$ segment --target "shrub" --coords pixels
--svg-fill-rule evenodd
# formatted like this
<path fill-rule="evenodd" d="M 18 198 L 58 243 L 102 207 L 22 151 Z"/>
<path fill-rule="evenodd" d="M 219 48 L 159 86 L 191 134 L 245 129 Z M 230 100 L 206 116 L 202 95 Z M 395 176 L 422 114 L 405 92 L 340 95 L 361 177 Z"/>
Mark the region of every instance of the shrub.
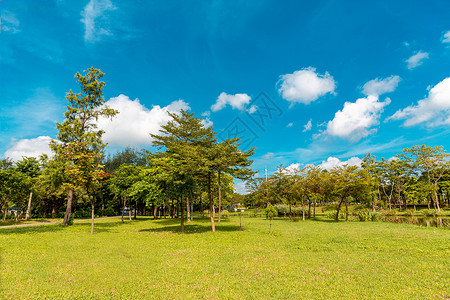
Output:
<path fill-rule="evenodd" d="M 422 213 L 426 216 L 437 216 L 438 213 L 437 210 L 429 209 L 425 210 Z"/>
<path fill-rule="evenodd" d="M 104 216 L 115 216 L 116 214 L 113 208 L 111 207 L 106 207 L 108 208 L 104 209 L 104 213 L 103 211 Z"/>
<path fill-rule="evenodd" d="M 221 216 L 225 218 L 227 218 L 231 215 L 230 214 L 228 210 L 222 210 L 221 212 Z"/>

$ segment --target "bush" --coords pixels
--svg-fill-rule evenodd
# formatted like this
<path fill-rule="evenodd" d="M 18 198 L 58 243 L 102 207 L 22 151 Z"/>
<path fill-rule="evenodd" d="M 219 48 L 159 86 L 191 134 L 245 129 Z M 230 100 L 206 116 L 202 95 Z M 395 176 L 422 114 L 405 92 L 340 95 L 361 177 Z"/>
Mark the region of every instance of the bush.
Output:
<path fill-rule="evenodd" d="M 256 218 L 257 216 L 256 212 L 250 212 L 248 215 L 248 217 L 252 218 Z"/>
<path fill-rule="evenodd" d="M 222 210 L 221 213 L 221 217 L 228 218 L 230 215 L 229 211 L 227 210 Z"/>
<path fill-rule="evenodd" d="M 272 207 L 279 213 L 277 214 L 288 214 L 289 212 L 289 206 L 285 204 L 277 204 Z"/>
<path fill-rule="evenodd" d="M 357 214 L 357 218 L 358 216 L 359 221 L 364 222 L 371 220 L 370 211 L 366 210 L 368 209 L 362 209 L 364 210 L 360 210 Z"/>
<path fill-rule="evenodd" d="M 421 212 L 426 216 L 437 216 L 438 212 L 436 211 L 438 210 L 428 209 Z"/>
<path fill-rule="evenodd" d="M 111 207 L 106 207 L 108 208 L 104 209 L 103 215 L 106 216 L 115 216 L 116 214 L 113 208 Z"/>
<path fill-rule="evenodd" d="M 413 216 L 414 214 L 414 210 L 412 209 L 408 209 L 405 211 L 405 215 L 409 216 Z"/>

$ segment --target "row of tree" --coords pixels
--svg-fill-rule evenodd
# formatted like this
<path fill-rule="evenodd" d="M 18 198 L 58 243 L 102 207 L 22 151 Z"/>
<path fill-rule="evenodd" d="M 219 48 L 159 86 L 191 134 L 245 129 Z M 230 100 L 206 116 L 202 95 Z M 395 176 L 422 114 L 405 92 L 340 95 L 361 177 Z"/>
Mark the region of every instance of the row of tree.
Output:
<path fill-rule="evenodd" d="M 428 208 L 433 207 L 439 212 L 445 203 L 450 204 L 449 192 L 450 188 L 450 165 L 447 159 L 448 155 L 441 146 L 432 147 L 424 145 L 419 145 L 404 149 L 401 154 L 391 158 L 378 160 L 369 153 L 362 160 L 361 166 L 342 165 L 329 170 L 323 169 L 319 166 L 307 165 L 301 169 L 289 170 L 280 166 L 276 172 L 268 178 L 257 178 L 250 181 L 249 186 L 252 192 L 247 197 L 247 201 L 260 205 L 264 203 L 284 203 L 289 205 L 292 218 L 291 205 L 302 204 L 303 218 L 305 218 L 305 214 L 314 216 L 317 203 L 334 203 L 336 207 L 336 220 L 338 220 L 342 206 L 345 205 L 346 219 L 348 221 L 348 208 L 350 203 L 361 203 L 372 207 L 373 211 L 380 209 L 402 208 L 407 209 L 409 204 L 416 209 L 416 205 L 426 203 Z"/>
<path fill-rule="evenodd" d="M 134 200 L 135 214 L 140 206 L 142 212 L 152 207 L 156 216 L 157 207 L 162 207 L 164 217 L 167 209 L 170 216 L 179 216 L 181 220 L 181 229 L 184 230 L 184 205 L 186 205 L 187 217 L 188 222 L 192 217 L 194 198 L 203 210 L 203 198 L 206 193 L 208 199 L 212 230 L 215 232 L 213 194 L 216 187 L 218 196 L 218 222 L 220 222 L 223 192 L 229 196 L 233 188 L 232 178 L 248 179 L 253 175 L 250 158 L 255 150 L 239 151 L 239 139 L 228 139 L 218 143 L 213 127 L 206 127 L 201 120 L 188 111 L 170 115 L 171 119 L 156 135 L 152 135 L 155 152 L 128 149 L 112 157 L 105 157 L 104 152 L 106 145 L 102 140 L 103 131 L 98 129 L 96 123 L 100 117 L 114 117 L 118 112 L 106 106 L 103 93 L 105 83 L 101 80 L 104 74 L 99 69 L 91 68 L 83 74 L 77 73 L 75 77 L 79 84 L 80 91 L 76 94 L 71 90 L 65 95 L 69 103 L 63 123 L 55 123 L 58 130 L 57 139 L 49 143 L 55 155 L 51 158 L 43 156 L 38 160 L 34 158 L 25 158 L 14 165 L 7 160 L 3 160 L 0 172 L 1 181 L 0 194 L 2 201 L 3 218 L 6 218 L 8 206 L 15 205 L 23 207 L 24 193 L 30 193 L 26 211 L 29 218 L 32 205 L 31 202 L 33 190 L 47 209 L 51 206 L 51 213 L 54 218 L 61 206 L 65 207 L 63 226 L 71 224 L 72 207 L 75 201 L 85 207 L 90 204 L 92 221 L 91 234 L 94 229 L 95 210 L 101 205 L 102 213 L 108 204 L 117 207 L 118 202 L 122 203 L 122 220 L 128 204 Z M 132 211 L 128 208 L 130 219 Z"/>

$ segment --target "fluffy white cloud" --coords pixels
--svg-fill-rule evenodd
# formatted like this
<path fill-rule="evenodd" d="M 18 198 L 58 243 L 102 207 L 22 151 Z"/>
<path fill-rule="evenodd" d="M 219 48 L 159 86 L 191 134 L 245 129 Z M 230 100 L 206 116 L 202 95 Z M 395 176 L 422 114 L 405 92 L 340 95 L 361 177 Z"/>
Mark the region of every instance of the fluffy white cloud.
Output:
<path fill-rule="evenodd" d="M 450 31 L 447 31 L 447 32 L 443 34 L 442 39 L 441 38 L 442 43 L 450 43 Z"/>
<path fill-rule="evenodd" d="M 300 166 L 303 164 L 297 163 L 292 163 L 292 164 L 285 168 L 284 168 L 283 172 L 287 174 L 295 174 L 295 172 L 300 170 Z"/>
<path fill-rule="evenodd" d="M 258 108 L 256 105 L 252 105 L 248 111 L 251 115 L 252 114 L 256 112 Z"/>
<path fill-rule="evenodd" d="M 390 103 L 390 99 L 386 98 L 385 102 L 380 102 L 378 96 L 369 95 L 369 97 L 357 99 L 356 103 L 346 102 L 343 109 L 335 113 L 334 119 L 328 122 L 326 132 L 330 135 L 335 136 L 353 141 L 357 141 L 367 136 L 376 129 L 370 129 L 374 126 L 379 124 L 379 119 L 384 107 Z"/>
<path fill-rule="evenodd" d="M 0 26 L 0 31 L 3 32 L 16 33 L 21 31 L 18 28 L 20 23 L 16 16 L 10 12 L 6 10 L 5 10 L 1 13 L 0 18 L 1 22 Z"/>
<path fill-rule="evenodd" d="M 245 195 L 249 193 L 248 188 L 247 190 L 245 182 L 237 182 L 234 187 L 236 192 L 237 193 L 243 195 Z"/>
<path fill-rule="evenodd" d="M 450 124 L 450 76 L 440 82 L 430 89 L 428 97 L 422 100 L 418 101 L 417 105 L 412 105 L 398 111 L 392 116 L 387 119 L 399 120 L 405 119 L 404 126 L 411 126 L 426 122 L 429 127 L 441 125 Z"/>
<path fill-rule="evenodd" d="M 244 110 L 246 109 L 246 105 L 248 105 L 251 99 L 251 97 L 246 94 L 237 94 L 233 95 L 222 92 L 217 99 L 215 104 L 211 106 L 211 110 L 214 112 L 218 111 L 224 108 L 227 104 L 231 106 L 233 109 Z"/>
<path fill-rule="evenodd" d="M 108 29 L 106 24 L 102 24 L 105 19 L 105 12 L 115 10 L 116 8 L 110 0 L 90 0 L 81 13 L 82 17 L 81 22 L 84 23 L 85 28 L 85 32 L 84 37 L 85 41 L 92 42 L 99 40 L 103 36 L 113 35 Z"/>
<path fill-rule="evenodd" d="M 183 109 L 189 109 L 189 104 L 181 100 L 175 101 L 166 107 L 162 107 L 155 105 L 152 109 L 148 109 L 139 102 L 139 99 L 131 100 L 128 96 L 120 95 L 107 101 L 106 105 L 121 112 L 117 116 L 112 119 L 104 118 L 99 119 L 98 124 L 99 128 L 105 131 L 103 137 L 104 141 L 113 146 L 131 146 L 150 145 L 152 141 L 150 133 L 157 134 L 162 125 L 166 124 L 171 119 L 167 112 L 176 113 Z"/>
<path fill-rule="evenodd" d="M 269 152 L 263 156 L 262 157 L 263 159 L 268 160 L 272 159 L 274 157 L 274 153 L 273 152 Z"/>
<path fill-rule="evenodd" d="M 307 131 L 311 130 L 312 126 L 312 120 L 309 120 L 307 124 L 304 125 L 304 127 L 303 132 L 307 132 Z"/>
<path fill-rule="evenodd" d="M 291 74 L 286 74 L 281 76 L 279 83 L 281 83 L 278 91 L 284 99 L 291 102 L 291 104 L 300 103 L 309 104 L 328 93 L 333 94 L 336 87 L 333 77 L 327 72 L 323 75 L 316 73 L 316 69 L 312 67 L 310 67 L 296 71 Z"/>
<path fill-rule="evenodd" d="M 330 170 L 336 167 L 345 165 L 354 166 L 360 166 L 362 161 L 360 158 L 356 157 L 352 157 L 346 161 L 342 161 L 339 159 L 335 157 L 328 157 L 328 159 L 320 164 L 319 167 L 323 169 Z"/>
<path fill-rule="evenodd" d="M 40 155 L 45 154 L 52 156 L 52 152 L 49 146 L 51 139 L 49 136 L 40 136 L 33 139 L 23 139 L 13 142 L 12 147 L 7 150 L 4 154 L 5 157 L 10 158 L 15 161 L 21 160 L 22 156 L 33 157 L 38 158 Z"/>
<path fill-rule="evenodd" d="M 377 78 L 373 80 L 367 82 L 363 87 L 363 94 L 367 95 L 372 95 L 377 96 L 381 95 L 385 93 L 393 92 L 397 87 L 401 79 L 399 76 L 395 75 L 382 79 Z"/>
<path fill-rule="evenodd" d="M 409 69 L 413 69 L 417 67 L 418 66 L 422 65 L 424 60 L 429 58 L 429 53 L 420 51 L 419 51 L 406 60 L 408 70 Z"/>
<path fill-rule="evenodd" d="M 293 122 L 291 122 L 287 124 L 286 127 L 289 128 L 293 126 Z"/>

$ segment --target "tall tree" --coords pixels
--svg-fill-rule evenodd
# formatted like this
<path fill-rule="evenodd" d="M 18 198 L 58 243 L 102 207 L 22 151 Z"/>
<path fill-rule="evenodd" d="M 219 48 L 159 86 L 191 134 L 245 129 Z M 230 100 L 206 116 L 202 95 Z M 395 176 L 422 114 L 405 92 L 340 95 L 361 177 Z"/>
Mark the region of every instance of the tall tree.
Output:
<path fill-rule="evenodd" d="M 153 146 L 160 148 L 165 148 L 165 151 L 160 151 L 152 155 L 153 158 L 159 158 L 164 157 L 172 159 L 172 164 L 167 166 L 170 168 L 169 173 L 173 173 L 175 178 L 174 183 L 189 187 L 193 179 L 197 176 L 204 176 L 211 182 L 212 171 L 210 158 L 212 147 L 216 141 L 215 134 L 212 127 L 205 127 L 199 118 L 194 117 L 194 113 L 185 110 L 181 110 L 180 114 L 169 113 L 171 120 L 166 124 L 161 127 L 160 134 L 156 135 L 152 134 L 153 140 Z M 189 188 L 183 189 L 184 193 L 180 198 L 181 210 L 181 227 L 184 231 L 184 216 L 183 197 L 189 197 Z M 209 185 L 210 214 L 212 231 L 215 231 L 213 211 L 213 205 L 210 184 Z"/>
<path fill-rule="evenodd" d="M 40 164 L 38 160 L 36 158 L 32 157 L 22 157 L 22 160 L 16 162 L 16 170 L 17 170 L 27 176 L 30 181 L 30 191 L 29 198 L 26 211 L 26 215 L 25 220 L 29 220 L 30 219 L 31 209 L 31 205 L 33 194 L 33 190 L 32 188 L 34 179 L 40 174 Z"/>
<path fill-rule="evenodd" d="M 403 152 L 405 159 L 409 159 L 418 172 L 424 174 L 427 180 L 427 183 L 430 187 L 432 191 L 431 195 L 434 201 L 433 203 L 439 212 L 440 210 L 439 198 L 437 194 L 438 188 L 438 183 L 447 167 L 448 163 L 446 158 L 450 155 L 445 152 L 442 146 L 436 146 L 432 147 L 424 145 L 416 145 L 411 148 L 407 148 L 403 150 Z"/>
<path fill-rule="evenodd" d="M 66 183 L 69 187 L 69 192 L 66 212 L 64 218 L 63 225 L 67 226 L 71 211 L 74 187 L 77 185 L 84 187 L 90 198 L 92 212 L 91 233 L 93 233 L 94 223 L 94 192 L 100 179 L 104 176 L 100 170 L 101 166 L 100 161 L 103 150 L 106 145 L 102 140 L 103 131 L 98 129 L 96 123 L 99 117 L 112 117 L 118 113 L 117 111 L 112 109 L 105 105 L 105 101 L 103 95 L 103 90 L 105 83 L 101 80 L 104 75 L 100 70 L 92 67 L 85 71 L 85 74 L 76 73 L 75 76 L 79 84 L 80 92 L 75 94 L 71 89 L 66 95 L 69 104 L 65 113 L 65 120 L 61 123 L 55 123 L 58 130 L 57 141 L 53 140 L 50 144 L 55 154 L 70 163 L 67 168 L 67 172 L 73 180 Z"/>

